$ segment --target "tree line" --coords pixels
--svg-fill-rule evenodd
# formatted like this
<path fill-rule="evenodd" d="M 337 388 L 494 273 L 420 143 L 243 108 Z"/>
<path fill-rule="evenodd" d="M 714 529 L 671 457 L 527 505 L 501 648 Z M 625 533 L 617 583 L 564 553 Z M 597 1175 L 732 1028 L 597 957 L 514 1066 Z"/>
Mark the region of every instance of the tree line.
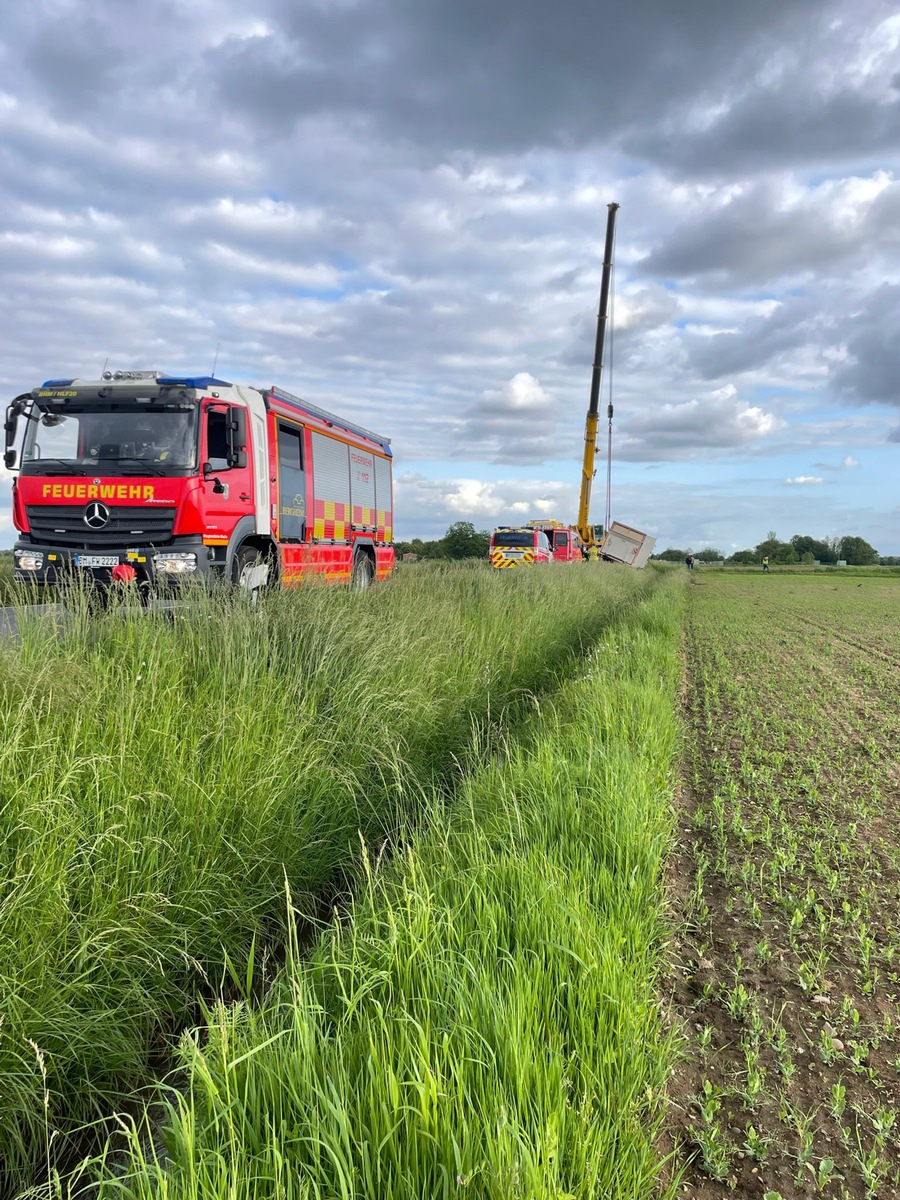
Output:
<path fill-rule="evenodd" d="M 812 564 L 816 562 L 828 565 L 842 561 L 851 566 L 894 565 L 900 561 L 897 557 L 881 557 L 874 547 L 861 537 L 848 535 L 838 538 L 817 539 L 811 536 L 796 534 L 786 541 L 780 540 L 774 531 L 770 531 L 765 539 L 753 548 L 737 551 L 726 557 L 720 550 L 710 547 L 699 550 L 669 548 L 651 557 L 657 560 L 683 562 L 689 553 L 698 562 L 724 561 L 728 564 L 745 565 L 760 564 L 765 556 L 774 565 Z"/>
<path fill-rule="evenodd" d="M 451 525 L 441 539 L 425 541 L 420 538 L 415 538 L 410 541 L 395 542 L 395 552 L 399 560 L 406 554 L 414 554 L 421 559 L 445 559 L 486 558 L 489 552 L 491 533 L 485 530 L 477 530 L 472 522 L 460 521 Z"/>

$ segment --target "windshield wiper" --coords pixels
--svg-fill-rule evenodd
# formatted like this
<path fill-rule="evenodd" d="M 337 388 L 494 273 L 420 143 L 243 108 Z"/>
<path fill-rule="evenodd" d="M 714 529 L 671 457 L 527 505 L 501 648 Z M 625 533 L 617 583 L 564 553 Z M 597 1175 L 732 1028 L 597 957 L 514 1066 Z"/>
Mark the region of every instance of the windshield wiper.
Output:
<path fill-rule="evenodd" d="M 85 475 L 89 473 L 84 467 L 73 465 L 67 460 L 60 458 L 42 458 L 38 459 L 28 459 L 23 462 L 23 468 L 33 468 L 35 473 L 53 475 L 62 474 Z M 44 470 L 44 465 L 50 463 L 58 464 L 63 470 Z M 32 473 L 26 470 L 25 474 Z"/>
<path fill-rule="evenodd" d="M 140 469 L 137 471 L 130 472 L 130 474 L 150 474 L 158 476 L 166 476 L 165 470 L 140 458 L 126 456 L 112 459 L 104 459 L 98 460 L 98 463 L 113 463 L 117 464 L 128 463 L 136 464 Z"/>

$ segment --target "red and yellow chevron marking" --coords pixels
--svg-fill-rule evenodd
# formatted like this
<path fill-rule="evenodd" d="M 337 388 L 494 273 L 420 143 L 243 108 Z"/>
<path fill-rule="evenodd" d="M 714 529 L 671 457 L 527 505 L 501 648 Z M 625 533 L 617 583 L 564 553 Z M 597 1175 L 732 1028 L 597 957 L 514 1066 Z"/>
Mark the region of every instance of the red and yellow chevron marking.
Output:
<path fill-rule="evenodd" d="M 350 513 L 350 506 L 340 502 L 320 500 L 315 500 L 313 516 L 313 537 L 319 539 L 329 539 L 344 540 L 349 536 Z"/>
<path fill-rule="evenodd" d="M 313 538 L 321 540 L 345 540 L 350 537 L 351 525 L 360 526 L 375 526 L 375 540 L 389 543 L 392 539 L 392 512 L 383 510 L 378 510 L 365 506 L 353 506 L 344 503 L 316 499 L 314 503 L 313 516 Z"/>
<path fill-rule="evenodd" d="M 534 566 L 534 549 L 525 549 L 521 558 L 508 558 L 502 548 L 496 548 L 491 553 L 491 563 L 493 567 L 498 569 L 505 568 L 512 568 L 520 566 Z"/>

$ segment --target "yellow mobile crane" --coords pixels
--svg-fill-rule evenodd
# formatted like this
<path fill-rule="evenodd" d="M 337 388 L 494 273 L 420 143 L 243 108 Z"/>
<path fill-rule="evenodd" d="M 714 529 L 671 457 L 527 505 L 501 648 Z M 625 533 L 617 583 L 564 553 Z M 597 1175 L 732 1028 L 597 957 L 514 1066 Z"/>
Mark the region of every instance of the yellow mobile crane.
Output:
<path fill-rule="evenodd" d="M 635 529 L 610 520 L 610 489 L 613 406 L 610 401 L 607 408 L 608 428 L 606 508 L 601 540 L 597 539 L 589 514 L 596 450 L 600 387 L 611 278 L 616 214 L 620 206 L 614 202 L 609 204 L 589 408 L 586 418 L 581 486 L 577 524 L 573 527 L 545 519 L 529 521 L 527 526 L 543 530 L 551 540 L 554 560 L 568 562 L 580 560 L 582 556 L 642 568 L 655 547 L 655 539 Z"/>
<path fill-rule="evenodd" d="M 602 540 L 597 542 L 594 526 L 590 523 L 589 512 L 595 460 L 600 386 L 612 267 L 616 213 L 619 207 L 618 203 L 609 203 L 608 214 L 589 409 L 586 416 L 585 439 L 577 530 L 588 556 L 640 568 L 645 565 L 655 545 L 655 539 L 638 530 L 610 520 L 613 403 L 609 403 L 607 409 L 608 423 L 606 505 Z"/>
<path fill-rule="evenodd" d="M 608 204 L 608 214 L 596 337 L 589 407 L 586 418 L 585 439 L 577 529 L 586 551 L 597 544 L 594 529 L 589 520 L 589 514 L 592 485 L 595 469 L 596 442 L 599 416 L 599 399 L 612 264 L 616 213 L 620 206 L 615 202 Z M 607 414 L 611 431 L 613 406 L 610 402 Z M 605 519 L 608 525 L 608 512 Z"/>

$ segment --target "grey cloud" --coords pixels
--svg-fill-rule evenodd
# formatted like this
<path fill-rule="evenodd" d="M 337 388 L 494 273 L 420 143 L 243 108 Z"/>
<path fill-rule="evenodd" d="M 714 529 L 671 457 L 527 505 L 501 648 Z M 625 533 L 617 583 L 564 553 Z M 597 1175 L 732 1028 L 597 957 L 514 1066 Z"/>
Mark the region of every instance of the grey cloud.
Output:
<path fill-rule="evenodd" d="M 708 128 L 693 132 L 683 112 L 661 128 L 634 131 L 623 138 L 623 146 L 635 155 L 687 174 L 724 178 L 766 170 L 840 164 L 848 158 L 860 161 L 875 161 L 900 149 L 900 100 L 893 96 L 873 105 L 871 98 L 849 89 L 827 98 L 796 87 L 792 78 L 782 80 L 778 87 L 751 91 L 734 104 Z M 806 53 L 796 61 L 797 69 L 811 61 Z"/>
<path fill-rule="evenodd" d="M 690 0 L 677 6 L 658 0 L 627 6 L 577 0 L 551 7 L 538 0 L 498 0 L 488 5 L 472 0 L 447 4 L 421 3 L 417 0 L 374 0 L 349 6 L 273 5 L 264 12 L 273 27 L 269 35 L 229 42 L 210 54 L 224 103 L 284 132 L 299 120 L 336 110 L 374 130 L 386 129 L 419 145 L 517 151 L 537 144 L 566 147 L 609 139 L 623 122 L 657 118 L 666 105 L 695 92 L 698 78 L 724 80 L 735 60 L 765 62 L 768 38 L 787 37 L 804 22 L 827 17 L 825 7 L 810 0 L 789 6 L 766 0 L 752 6 L 722 6 L 711 0 Z"/>
<path fill-rule="evenodd" d="M 841 220 L 833 200 L 817 205 L 809 200 L 791 202 L 785 195 L 785 180 L 764 179 L 743 187 L 724 204 L 691 216 L 677 227 L 640 262 L 639 269 L 648 275 L 682 279 L 702 277 L 708 286 L 720 288 L 746 287 L 779 277 L 812 271 L 826 258 L 831 268 L 850 261 L 865 238 L 865 228 Z"/>
<path fill-rule="evenodd" d="M 736 375 L 749 370 L 757 370 L 763 365 L 820 338 L 821 312 L 808 296 L 789 297 L 769 314 L 746 320 L 738 331 L 722 331 L 705 337 L 686 330 L 685 341 L 690 361 L 702 378 L 713 380 Z"/>
<path fill-rule="evenodd" d="M 895 406 L 900 405 L 900 345 L 897 339 L 898 322 L 900 318 L 900 285 L 887 284 L 869 294 L 845 323 L 847 359 L 832 370 L 832 380 L 837 392 L 852 401 L 861 404 L 874 403 Z M 888 440 L 897 440 L 893 434 Z"/>
<path fill-rule="evenodd" d="M 725 388 L 712 395 L 678 404 L 667 403 L 627 420 L 623 427 L 624 438 L 618 442 L 617 456 L 632 461 L 696 459 L 700 457 L 727 453 L 739 447 L 746 448 L 784 427 L 786 423 L 774 414 L 739 400 L 731 388 Z"/>
<path fill-rule="evenodd" d="M 541 464 L 553 455 L 557 420 L 557 407 L 535 378 L 526 372 L 520 372 L 508 381 L 503 388 L 484 392 L 478 401 L 464 410 L 453 432 L 452 445 L 448 447 L 452 457 L 477 458 L 500 464 Z"/>

